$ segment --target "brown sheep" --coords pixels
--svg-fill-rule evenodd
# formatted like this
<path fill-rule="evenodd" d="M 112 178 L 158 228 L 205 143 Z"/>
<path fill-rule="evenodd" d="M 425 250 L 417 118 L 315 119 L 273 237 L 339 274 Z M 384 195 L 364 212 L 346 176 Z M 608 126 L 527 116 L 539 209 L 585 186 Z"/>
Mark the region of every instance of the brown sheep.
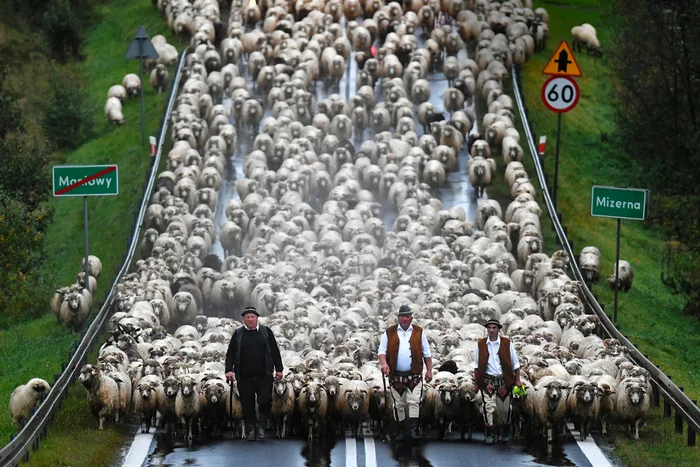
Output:
<path fill-rule="evenodd" d="M 317 382 L 309 382 L 301 391 L 299 395 L 298 404 L 299 411 L 308 430 L 308 438 L 311 442 L 315 439 L 319 439 L 322 434 L 326 424 L 326 416 L 328 408 L 328 397 L 323 385 Z"/>

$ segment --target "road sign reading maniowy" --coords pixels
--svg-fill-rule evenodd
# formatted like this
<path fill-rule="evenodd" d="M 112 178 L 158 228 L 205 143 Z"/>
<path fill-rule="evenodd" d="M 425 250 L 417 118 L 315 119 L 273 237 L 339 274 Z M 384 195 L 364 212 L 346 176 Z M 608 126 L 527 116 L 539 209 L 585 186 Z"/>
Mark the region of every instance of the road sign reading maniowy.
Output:
<path fill-rule="evenodd" d="M 648 204 L 648 190 L 610 187 L 604 186 L 593 186 L 591 197 L 591 215 L 593 216 L 617 218 L 621 219 L 644 220 L 646 215 Z"/>
<path fill-rule="evenodd" d="M 53 193 L 54 197 L 76 196 L 101 196 L 118 195 L 118 165 L 87 165 L 83 166 L 52 166 Z"/>
<path fill-rule="evenodd" d="M 546 80 L 542 87 L 541 96 L 546 107 L 553 112 L 564 113 L 573 109 L 578 103 L 580 95 L 578 84 L 571 78 L 564 76 L 553 76 Z"/>
<path fill-rule="evenodd" d="M 543 70 L 543 74 L 566 76 L 581 76 L 582 74 L 574 56 L 566 40 L 561 43 L 552 56 Z"/>

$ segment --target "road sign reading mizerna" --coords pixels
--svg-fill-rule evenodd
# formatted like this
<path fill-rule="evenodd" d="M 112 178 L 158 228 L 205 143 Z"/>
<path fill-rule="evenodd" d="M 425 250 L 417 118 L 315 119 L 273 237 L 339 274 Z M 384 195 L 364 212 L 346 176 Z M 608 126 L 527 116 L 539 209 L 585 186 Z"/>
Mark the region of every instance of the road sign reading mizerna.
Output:
<path fill-rule="evenodd" d="M 52 171 L 53 193 L 54 197 L 71 196 L 95 196 L 118 195 L 118 165 L 85 165 L 83 166 L 53 166 Z"/>
<path fill-rule="evenodd" d="M 602 186 L 593 186 L 591 197 L 591 215 L 595 216 L 637 220 L 644 220 L 646 214 L 648 202 L 648 190 L 640 189 L 621 188 Z"/>

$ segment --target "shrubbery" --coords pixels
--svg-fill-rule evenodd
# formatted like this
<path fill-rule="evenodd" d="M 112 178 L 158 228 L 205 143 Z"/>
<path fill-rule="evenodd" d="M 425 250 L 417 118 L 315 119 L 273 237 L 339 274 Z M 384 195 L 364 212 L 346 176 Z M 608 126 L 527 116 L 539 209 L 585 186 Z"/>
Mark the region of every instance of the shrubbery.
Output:
<path fill-rule="evenodd" d="M 83 42 L 82 29 L 82 22 L 77 8 L 72 7 L 70 0 L 59 0 L 49 4 L 44 15 L 43 28 L 49 47 L 51 54 L 60 62 L 64 63 L 70 58 L 80 58 L 80 52 Z"/>
<path fill-rule="evenodd" d="M 46 106 L 42 124 L 47 135 L 59 149 L 73 149 L 79 146 L 92 137 L 93 122 L 92 113 L 92 108 L 83 89 L 80 84 L 76 75 L 54 70 L 50 80 L 52 96 Z"/>

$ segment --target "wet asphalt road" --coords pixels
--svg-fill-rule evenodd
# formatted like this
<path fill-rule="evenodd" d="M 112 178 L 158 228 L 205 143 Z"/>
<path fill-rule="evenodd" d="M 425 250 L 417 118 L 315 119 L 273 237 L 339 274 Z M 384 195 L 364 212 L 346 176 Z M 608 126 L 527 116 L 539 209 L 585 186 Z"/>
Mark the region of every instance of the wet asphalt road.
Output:
<path fill-rule="evenodd" d="M 190 449 L 179 440 L 174 443 L 166 433 L 157 433 L 144 466 L 208 466 L 255 465 L 259 466 L 320 467 L 336 466 L 355 467 L 397 466 L 443 467 L 484 466 L 537 466 L 541 465 L 595 467 L 586 457 L 570 434 L 560 440 L 549 453 L 544 445 L 523 441 L 519 443 L 484 445 L 482 433 L 475 433 L 473 442 L 459 441 L 459 433 L 454 433 L 447 441 L 436 441 L 433 437 L 421 445 L 399 446 L 391 442 L 384 443 L 369 437 L 357 440 L 349 437 L 335 441 L 318 441 L 311 443 L 299 438 L 281 440 L 268 437 L 266 441 L 251 442 L 243 440 L 232 440 L 226 434 L 220 441 L 199 441 Z"/>

